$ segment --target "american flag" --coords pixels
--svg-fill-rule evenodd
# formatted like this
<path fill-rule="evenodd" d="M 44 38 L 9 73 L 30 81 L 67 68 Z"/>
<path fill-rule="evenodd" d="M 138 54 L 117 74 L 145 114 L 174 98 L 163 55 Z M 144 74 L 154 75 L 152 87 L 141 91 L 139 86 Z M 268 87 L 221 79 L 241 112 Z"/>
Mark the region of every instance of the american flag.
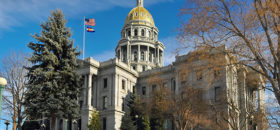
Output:
<path fill-rule="evenodd" d="M 95 19 L 91 18 L 92 19 L 85 19 L 85 24 L 91 26 L 95 26 Z"/>

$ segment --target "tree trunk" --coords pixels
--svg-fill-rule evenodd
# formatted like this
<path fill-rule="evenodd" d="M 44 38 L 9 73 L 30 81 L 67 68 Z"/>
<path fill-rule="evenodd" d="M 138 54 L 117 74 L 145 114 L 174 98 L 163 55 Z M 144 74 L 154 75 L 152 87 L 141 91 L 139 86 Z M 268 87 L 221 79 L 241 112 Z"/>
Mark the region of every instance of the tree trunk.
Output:
<path fill-rule="evenodd" d="M 53 112 L 51 115 L 51 130 L 57 130 L 55 129 L 56 127 L 56 116 Z"/>
<path fill-rule="evenodd" d="M 22 121 L 21 113 L 18 113 L 18 126 L 17 124 L 18 130 L 22 130 L 22 127 L 21 129 L 22 125 L 21 127 Z"/>
<path fill-rule="evenodd" d="M 14 106 L 13 110 L 14 108 L 14 113 L 12 117 L 13 127 L 12 129 L 15 130 L 17 130 L 17 121 L 16 123 L 17 117 L 17 112 L 15 106 Z"/>
<path fill-rule="evenodd" d="M 11 129 L 16 130 L 17 130 L 17 126 L 16 117 L 14 116 L 12 117 L 13 121 L 13 128 Z"/>

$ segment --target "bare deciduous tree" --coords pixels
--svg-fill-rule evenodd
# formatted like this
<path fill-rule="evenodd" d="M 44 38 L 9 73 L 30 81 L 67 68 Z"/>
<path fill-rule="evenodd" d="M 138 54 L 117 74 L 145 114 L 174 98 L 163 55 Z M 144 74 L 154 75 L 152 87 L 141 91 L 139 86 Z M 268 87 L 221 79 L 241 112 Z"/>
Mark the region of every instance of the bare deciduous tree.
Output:
<path fill-rule="evenodd" d="M 187 0 L 187 6 L 181 9 L 181 17 L 191 17 L 187 21 L 183 21 L 180 29 L 179 30 L 180 34 L 179 35 L 180 40 L 184 41 L 185 47 L 189 47 L 195 49 L 202 47 L 215 47 L 223 45 L 226 45 L 227 49 L 223 52 L 229 55 L 233 55 L 237 60 L 235 64 L 240 64 L 250 68 L 264 77 L 269 83 L 271 87 L 265 87 L 273 91 L 278 102 L 280 104 L 280 49 L 280 1 L 278 0 L 236 0 Z"/>
<path fill-rule="evenodd" d="M 11 55 L 7 56 L 2 62 L 3 66 L 3 70 L 1 70 L 0 74 L 6 78 L 8 83 L 4 91 L 3 98 L 3 107 L 5 111 L 6 111 L 12 116 L 13 130 L 17 130 L 15 129 L 21 130 L 21 128 L 22 122 L 25 117 L 26 116 L 22 113 L 24 109 L 22 104 L 23 98 L 25 91 L 25 85 L 27 81 L 27 78 L 25 77 L 27 72 L 24 66 L 28 66 L 30 64 L 29 63 L 26 58 L 27 54 L 12 52 Z"/>

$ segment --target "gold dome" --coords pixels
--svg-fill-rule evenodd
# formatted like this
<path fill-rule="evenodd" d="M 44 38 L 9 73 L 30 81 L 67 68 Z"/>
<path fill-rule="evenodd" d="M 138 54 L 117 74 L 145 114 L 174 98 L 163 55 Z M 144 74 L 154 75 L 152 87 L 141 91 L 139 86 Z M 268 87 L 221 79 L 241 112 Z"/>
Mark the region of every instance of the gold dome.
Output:
<path fill-rule="evenodd" d="M 0 77 L 0 85 L 7 85 L 7 80 L 4 78 Z"/>
<path fill-rule="evenodd" d="M 154 23 L 154 21 L 152 15 L 143 7 L 138 6 L 134 8 L 129 12 L 125 21 L 125 25 L 130 23 L 133 24 L 138 24 L 151 26 L 155 26 Z"/>

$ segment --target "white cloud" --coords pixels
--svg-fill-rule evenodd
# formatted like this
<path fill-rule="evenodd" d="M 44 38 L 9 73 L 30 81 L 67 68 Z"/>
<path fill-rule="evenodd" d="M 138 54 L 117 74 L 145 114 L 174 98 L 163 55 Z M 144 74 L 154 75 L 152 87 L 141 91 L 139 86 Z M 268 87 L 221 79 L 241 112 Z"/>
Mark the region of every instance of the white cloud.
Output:
<path fill-rule="evenodd" d="M 176 55 L 180 55 L 185 54 L 189 52 L 188 49 L 185 49 L 183 48 L 181 43 L 177 40 L 176 36 L 169 36 L 171 37 L 167 37 L 159 40 L 160 41 L 165 45 L 164 56 L 164 64 L 165 66 L 170 64 L 175 61 L 175 57 Z"/>
<path fill-rule="evenodd" d="M 92 58 L 100 62 L 106 61 L 115 57 L 115 52 L 113 51 L 105 51 L 101 53 L 96 55 L 93 55 Z"/>
<path fill-rule="evenodd" d="M 12 26 L 17 26 L 24 25 L 25 21 L 37 20 L 41 20 L 49 15 L 50 11 L 58 8 L 63 10 L 64 13 L 69 17 L 74 17 L 87 15 L 87 14 L 110 9 L 117 6 L 120 7 L 131 7 L 135 6 L 136 0 L 0 0 L 0 29 L 11 29 Z M 144 0 L 146 6 L 155 4 L 161 2 L 174 1 L 172 0 Z"/>

